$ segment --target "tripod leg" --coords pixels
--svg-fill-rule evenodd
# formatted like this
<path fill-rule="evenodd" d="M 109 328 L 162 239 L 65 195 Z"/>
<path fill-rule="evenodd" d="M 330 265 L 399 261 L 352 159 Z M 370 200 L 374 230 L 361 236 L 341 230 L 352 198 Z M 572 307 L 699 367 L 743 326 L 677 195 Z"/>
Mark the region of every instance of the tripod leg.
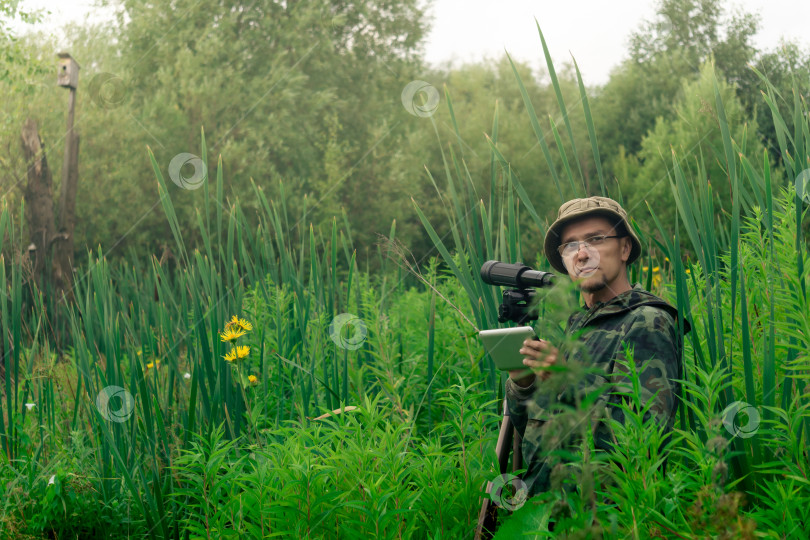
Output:
<path fill-rule="evenodd" d="M 492 536 L 497 527 L 497 506 L 492 499 L 490 495 L 493 485 L 492 481 L 488 481 L 486 488 L 486 495 L 483 500 L 475 533 L 475 540 L 489 540 Z M 510 420 L 506 400 L 504 400 L 504 411 L 498 439 L 496 446 L 496 453 L 498 461 L 500 474 L 506 473 L 509 459 L 509 451 L 513 444 L 514 427 Z"/>
<path fill-rule="evenodd" d="M 487 496 L 484 498 L 480 512 L 479 511 L 478 521 L 475 533 L 475 540 L 490 540 L 496 528 L 497 522 L 497 507 L 489 496 L 492 488 L 492 482 L 488 480 L 486 490 Z"/>

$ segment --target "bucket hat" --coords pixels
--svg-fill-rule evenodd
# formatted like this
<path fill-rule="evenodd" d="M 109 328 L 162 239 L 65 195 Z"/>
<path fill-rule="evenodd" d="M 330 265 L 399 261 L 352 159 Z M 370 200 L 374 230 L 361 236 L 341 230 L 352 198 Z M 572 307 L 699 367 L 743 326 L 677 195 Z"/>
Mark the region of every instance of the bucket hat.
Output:
<path fill-rule="evenodd" d="M 595 196 L 587 198 L 575 199 L 565 202 L 559 209 L 556 221 L 550 226 L 544 240 L 544 252 L 547 259 L 555 270 L 564 274 L 568 274 L 557 248 L 561 245 L 561 233 L 566 224 L 587 217 L 597 216 L 605 217 L 617 227 L 619 223 L 623 224 L 624 232 L 631 240 L 631 251 L 627 262 L 628 266 L 637 259 L 641 252 L 641 243 L 629 223 L 626 211 L 615 200 L 604 197 Z"/>

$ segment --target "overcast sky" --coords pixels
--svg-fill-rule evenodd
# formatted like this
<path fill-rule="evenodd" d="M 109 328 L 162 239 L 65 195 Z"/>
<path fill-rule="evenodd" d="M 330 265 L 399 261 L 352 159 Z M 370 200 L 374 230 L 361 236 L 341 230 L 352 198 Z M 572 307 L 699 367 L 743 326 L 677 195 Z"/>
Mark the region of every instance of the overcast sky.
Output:
<path fill-rule="evenodd" d="M 464 62 L 499 58 L 506 49 L 515 59 L 527 62 L 538 68 L 545 63 L 534 19 L 539 22 L 555 63 L 568 61 L 572 53 L 579 65 L 586 83 L 592 85 L 606 82 L 611 69 L 625 57 L 629 35 L 642 21 L 653 17 L 655 2 L 650 0 L 581 0 L 573 2 L 538 0 L 433 0 L 429 13 L 433 19 L 432 28 L 426 40 L 426 60 L 435 64 Z M 806 48 L 810 48 L 810 0 L 737 0 L 726 3 L 731 9 L 738 8 L 760 15 L 762 23 L 755 45 L 763 49 L 774 49 L 782 36 L 798 41 Z M 105 16 L 92 8 L 93 0 L 22 0 L 22 6 L 29 9 L 43 7 L 54 13 L 42 25 L 55 31 L 64 19 L 80 21 L 89 16 L 97 20 Z"/>

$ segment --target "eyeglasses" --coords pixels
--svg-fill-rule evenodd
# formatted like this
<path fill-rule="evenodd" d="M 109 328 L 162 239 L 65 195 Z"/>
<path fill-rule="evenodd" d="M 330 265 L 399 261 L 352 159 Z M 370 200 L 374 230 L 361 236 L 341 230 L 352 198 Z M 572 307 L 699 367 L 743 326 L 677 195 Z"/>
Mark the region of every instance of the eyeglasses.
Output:
<path fill-rule="evenodd" d="M 596 235 L 581 241 L 574 241 L 565 243 L 559 246 L 558 249 L 559 254 L 564 258 L 572 257 L 579 252 L 580 244 L 584 245 L 587 248 L 593 246 L 598 246 L 604 243 L 607 238 L 620 238 L 624 236 L 620 235 L 615 235 L 611 236 L 605 235 Z"/>

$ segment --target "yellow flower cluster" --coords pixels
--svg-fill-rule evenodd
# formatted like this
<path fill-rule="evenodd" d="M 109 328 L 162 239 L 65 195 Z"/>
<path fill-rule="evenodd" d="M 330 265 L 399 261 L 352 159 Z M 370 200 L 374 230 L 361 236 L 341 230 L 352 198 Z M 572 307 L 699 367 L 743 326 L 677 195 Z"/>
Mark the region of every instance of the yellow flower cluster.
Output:
<path fill-rule="evenodd" d="M 652 277 L 652 283 L 654 287 L 660 286 L 663 280 L 661 269 L 659 266 L 655 266 L 651 269 L 647 266 L 642 266 L 642 272 L 646 274 L 651 271 Z M 684 271 L 687 276 L 691 275 L 691 271 L 689 268 L 685 268 Z M 671 262 L 666 256 L 663 260 L 667 263 Z M 646 275 L 645 275 L 643 281 L 647 282 L 646 281 Z"/>
<path fill-rule="evenodd" d="M 223 358 L 228 362 L 233 362 L 237 360 L 241 360 L 247 357 L 250 351 L 249 346 L 239 346 L 235 345 L 235 341 L 253 329 L 252 324 L 245 319 L 241 319 L 234 315 L 231 320 L 226 323 L 224 330 L 220 335 L 221 341 L 234 344 L 232 348 Z"/>
<path fill-rule="evenodd" d="M 660 267 L 656 266 L 652 268 L 652 286 L 657 287 L 662 283 L 662 276 L 660 272 Z M 647 272 L 649 268 L 646 266 L 642 267 L 643 272 Z"/>
<path fill-rule="evenodd" d="M 254 375 L 248 375 L 246 378 L 240 365 L 242 360 L 244 360 L 250 355 L 250 347 L 246 345 L 236 345 L 237 340 L 253 330 L 252 324 L 245 319 L 241 319 L 234 315 L 226 324 L 224 330 L 220 335 L 222 342 L 231 344 L 231 348 L 224 356 L 224 360 L 236 368 L 237 378 L 244 387 L 248 384 L 252 386 L 258 385 L 258 378 Z"/>
<path fill-rule="evenodd" d="M 250 346 L 236 346 L 230 350 L 224 357 L 227 362 L 233 362 L 237 360 L 241 360 L 245 358 L 249 355 L 250 350 Z"/>

